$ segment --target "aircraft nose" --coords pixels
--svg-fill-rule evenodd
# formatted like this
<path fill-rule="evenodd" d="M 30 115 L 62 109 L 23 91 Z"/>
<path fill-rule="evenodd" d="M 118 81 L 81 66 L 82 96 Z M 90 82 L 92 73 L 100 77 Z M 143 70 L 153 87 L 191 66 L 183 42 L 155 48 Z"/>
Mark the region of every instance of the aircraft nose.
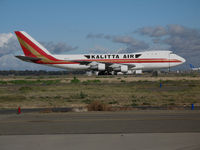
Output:
<path fill-rule="evenodd" d="M 180 61 L 183 63 L 187 62 L 186 61 L 184 58 L 179 56 L 180 57 Z"/>

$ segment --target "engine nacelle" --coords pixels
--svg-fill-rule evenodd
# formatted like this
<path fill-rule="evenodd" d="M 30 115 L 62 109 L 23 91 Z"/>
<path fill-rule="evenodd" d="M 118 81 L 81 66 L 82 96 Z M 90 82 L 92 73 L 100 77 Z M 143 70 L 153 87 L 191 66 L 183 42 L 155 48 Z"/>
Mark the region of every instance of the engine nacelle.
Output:
<path fill-rule="evenodd" d="M 120 66 L 121 72 L 128 72 L 128 66 L 126 65 L 122 65 Z"/>
<path fill-rule="evenodd" d="M 106 69 L 105 64 L 103 64 L 99 63 L 98 65 L 97 63 L 97 67 L 98 71 L 104 71 Z"/>

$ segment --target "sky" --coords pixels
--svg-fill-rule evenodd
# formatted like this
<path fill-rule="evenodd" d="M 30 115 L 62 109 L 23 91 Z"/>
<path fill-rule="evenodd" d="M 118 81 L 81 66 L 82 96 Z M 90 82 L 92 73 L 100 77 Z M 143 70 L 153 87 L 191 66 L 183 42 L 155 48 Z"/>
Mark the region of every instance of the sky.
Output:
<path fill-rule="evenodd" d="M 188 61 L 181 68 L 187 68 L 189 63 L 199 66 L 200 50 L 200 0 L 100 0 L 41 0 L 0 0 L 0 70 L 37 70 L 39 69 L 50 70 L 54 69 L 17 60 L 13 55 L 23 54 L 14 34 L 14 31 L 19 30 L 25 31 L 47 48 L 51 52 L 57 54 L 112 53 L 118 53 L 135 52 L 147 50 L 162 49 L 168 49 L 173 51 L 179 55 L 183 56 Z"/>

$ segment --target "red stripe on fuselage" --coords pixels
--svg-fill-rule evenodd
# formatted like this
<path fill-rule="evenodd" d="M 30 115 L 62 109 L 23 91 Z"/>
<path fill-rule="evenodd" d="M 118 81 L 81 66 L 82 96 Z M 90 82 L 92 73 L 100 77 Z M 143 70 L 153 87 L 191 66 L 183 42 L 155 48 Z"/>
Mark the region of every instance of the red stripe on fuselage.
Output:
<path fill-rule="evenodd" d="M 126 60 L 131 60 L 129 61 L 133 60 L 137 60 L 135 61 L 139 60 L 138 61 L 144 60 L 143 61 L 147 60 L 148 61 L 170 61 L 170 59 L 162 58 L 139 58 L 137 59 L 84 59 L 80 60 L 76 59 L 79 61 L 98 61 L 96 62 L 101 61 L 110 62 L 111 61 Z M 182 62 L 179 60 L 175 59 L 171 59 L 171 60 L 179 62 Z"/>
<path fill-rule="evenodd" d="M 99 59 L 100 60 L 78 60 L 81 61 L 92 61 L 90 62 L 95 61 L 101 63 L 119 63 L 117 64 L 124 63 L 179 63 L 181 62 L 180 60 L 176 60 L 172 59 L 174 60 L 162 59 L 164 60 L 160 59 L 109 59 L 111 60 L 106 59 L 107 61 Z M 51 63 L 42 63 L 45 64 L 80 64 L 76 62 L 56 62 L 58 63 L 54 62 L 56 63 L 52 62 L 53 63 L 49 62 Z M 118 61 L 120 60 L 129 60 L 127 61 Z"/>

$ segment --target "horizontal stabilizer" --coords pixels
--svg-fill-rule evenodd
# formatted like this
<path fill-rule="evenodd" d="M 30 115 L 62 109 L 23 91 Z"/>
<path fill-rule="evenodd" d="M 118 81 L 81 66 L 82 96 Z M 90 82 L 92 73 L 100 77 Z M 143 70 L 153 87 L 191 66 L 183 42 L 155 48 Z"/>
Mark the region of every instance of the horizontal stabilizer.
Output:
<path fill-rule="evenodd" d="M 19 59 L 24 60 L 22 61 L 32 62 L 41 60 L 41 58 L 33 57 L 24 56 L 18 55 L 19 56 L 14 56 L 17 57 Z"/>

